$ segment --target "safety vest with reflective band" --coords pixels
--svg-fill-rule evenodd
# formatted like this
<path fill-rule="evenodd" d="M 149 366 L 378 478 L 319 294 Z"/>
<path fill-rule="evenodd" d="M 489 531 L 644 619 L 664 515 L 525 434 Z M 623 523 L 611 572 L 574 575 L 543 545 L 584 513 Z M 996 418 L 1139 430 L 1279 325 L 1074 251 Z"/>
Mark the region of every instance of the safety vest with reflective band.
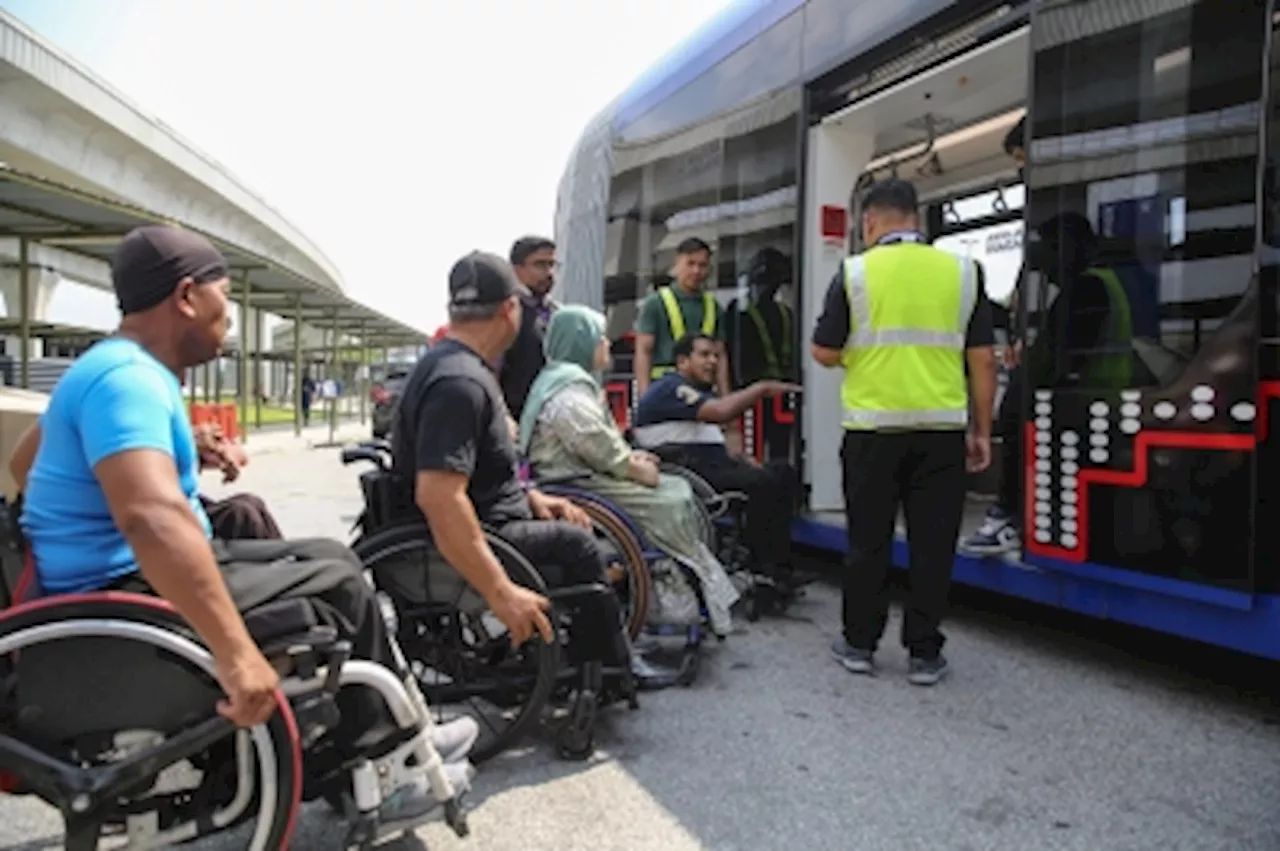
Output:
<path fill-rule="evenodd" d="M 1087 349 L 1065 352 L 1075 360 L 1083 360 L 1078 377 L 1083 386 L 1098 389 L 1119 390 L 1131 386 L 1134 357 L 1131 306 L 1123 284 L 1117 274 L 1109 268 L 1093 267 L 1085 270 L 1081 275 L 1090 275 L 1102 283 L 1107 299 L 1107 315 L 1097 341 Z M 1042 387 L 1053 386 L 1059 379 L 1059 358 L 1066 343 L 1057 337 L 1058 329 L 1050 329 L 1050 335 L 1031 347 L 1027 355 L 1027 369 L 1035 384 Z"/>
<path fill-rule="evenodd" d="M 1131 306 L 1124 287 L 1118 275 L 1110 268 L 1088 268 L 1084 274 L 1092 275 L 1103 282 L 1108 298 L 1107 320 L 1103 328 L 1097 345 L 1088 351 L 1083 377 L 1086 386 L 1098 388 L 1123 389 L 1131 385 L 1133 359 Z"/>
<path fill-rule="evenodd" d="M 686 335 L 686 326 L 677 297 L 669 285 L 658 288 L 658 292 L 668 320 L 673 345 Z M 703 318 L 700 331 L 709 336 L 715 334 L 716 324 L 716 300 L 712 294 L 704 292 L 702 296 L 703 302 Z M 651 378 L 656 379 L 674 370 L 674 364 L 664 364 L 651 366 Z"/>
<path fill-rule="evenodd" d="M 766 325 L 756 306 L 752 303 L 746 311 L 754 324 L 761 342 L 766 368 L 764 379 L 782 380 L 788 377 L 792 366 L 792 317 L 790 309 L 785 305 L 778 303 L 782 323 L 781 360 L 768 331 Z"/>
<path fill-rule="evenodd" d="M 922 235 L 908 234 L 887 238 L 865 253 L 845 260 L 844 283 L 850 310 L 851 338 L 842 358 L 845 371 L 842 389 L 843 427 L 849 430 L 965 428 L 968 421 L 968 395 L 964 361 L 966 331 L 977 302 L 977 278 L 973 261 L 928 245 Z"/>

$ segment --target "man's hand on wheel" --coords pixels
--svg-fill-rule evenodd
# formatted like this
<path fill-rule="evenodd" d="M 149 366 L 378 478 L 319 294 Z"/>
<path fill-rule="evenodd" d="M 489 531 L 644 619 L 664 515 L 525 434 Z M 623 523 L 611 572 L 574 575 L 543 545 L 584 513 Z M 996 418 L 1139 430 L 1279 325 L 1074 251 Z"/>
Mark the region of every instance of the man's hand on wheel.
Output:
<path fill-rule="evenodd" d="M 228 697 L 217 704 L 218 713 L 243 728 L 253 727 L 265 723 L 277 709 L 276 697 L 280 675 L 255 646 L 251 651 L 225 662 L 215 659 L 215 667 L 218 681 Z"/>
<path fill-rule="evenodd" d="M 542 520 L 560 520 L 571 523 L 589 531 L 592 527 L 589 516 L 580 508 L 565 498 L 544 495 L 537 491 L 530 491 L 528 495 L 531 509 L 536 517 Z"/>
<path fill-rule="evenodd" d="M 521 646 L 537 632 L 546 643 L 555 641 L 555 634 L 548 616 L 550 602 L 546 597 L 517 585 L 513 582 L 509 582 L 487 601 L 492 612 L 509 631 L 513 648 Z"/>

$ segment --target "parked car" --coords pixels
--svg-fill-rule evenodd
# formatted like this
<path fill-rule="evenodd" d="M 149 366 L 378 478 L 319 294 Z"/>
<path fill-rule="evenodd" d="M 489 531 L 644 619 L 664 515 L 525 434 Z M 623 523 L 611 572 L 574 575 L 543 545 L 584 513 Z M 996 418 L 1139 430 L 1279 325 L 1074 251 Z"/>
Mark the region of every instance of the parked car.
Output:
<path fill-rule="evenodd" d="M 388 368 L 385 377 L 372 385 L 370 393 L 373 404 L 372 417 L 372 431 L 373 437 L 382 439 L 389 438 L 393 415 L 397 402 L 409 375 L 409 368 L 405 366 L 393 366 Z"/>

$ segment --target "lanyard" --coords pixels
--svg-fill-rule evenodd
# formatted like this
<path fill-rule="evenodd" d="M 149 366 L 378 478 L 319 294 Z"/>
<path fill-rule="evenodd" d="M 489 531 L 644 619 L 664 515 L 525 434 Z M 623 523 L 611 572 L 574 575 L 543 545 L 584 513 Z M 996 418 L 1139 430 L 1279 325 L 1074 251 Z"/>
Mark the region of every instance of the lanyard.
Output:
<path fill-rule="evenodd" d="M 876 241 L 876 246 L 880 246 L 907 243 L 927 244 L 928 240 L 924 235 L 916 231 L 896 231 L 885 235 Z"/>

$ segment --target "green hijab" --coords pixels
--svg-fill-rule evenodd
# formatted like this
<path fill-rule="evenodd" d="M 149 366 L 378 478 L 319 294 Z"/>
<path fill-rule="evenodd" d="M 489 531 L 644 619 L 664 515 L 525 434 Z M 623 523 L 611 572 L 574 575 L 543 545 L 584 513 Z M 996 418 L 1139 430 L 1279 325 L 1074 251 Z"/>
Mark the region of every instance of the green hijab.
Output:
<path fill-rule="evenodd" d="M 560 308 L 554 313 L 546 329 L 543 341 L 543 349 L 547 362 L 531 386 L 519 423 L 519 446 L 521 454 L 527 454 L 535 424 L 545 403 L 564 388 L 576 383 L 588 384 L 598 394 L 602 387 L 592 372 L 595 351 L 606 330 L 606 317 L 602 314 L 585 306 L 571 305 Z"/>

